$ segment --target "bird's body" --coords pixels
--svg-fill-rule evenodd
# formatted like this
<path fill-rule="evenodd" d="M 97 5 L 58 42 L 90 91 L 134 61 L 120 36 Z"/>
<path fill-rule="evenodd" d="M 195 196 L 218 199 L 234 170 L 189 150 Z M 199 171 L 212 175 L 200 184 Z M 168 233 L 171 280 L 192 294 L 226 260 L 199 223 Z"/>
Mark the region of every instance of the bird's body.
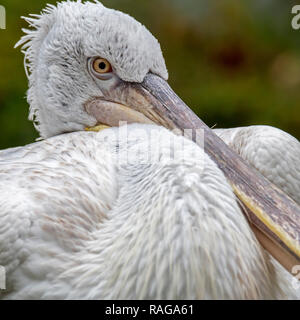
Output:
<path fill-rule="evenodd" d="M 217 165 L 194 143 L 159 126 L 139 124 L 107 129 L 98 133 L 78 131 L 101 122 L 112 126 L 121 115 L 128 119 L 135 119 L 168 125 L 150 106 L 151 96 L 141 95 L 147 88 L 137 86 L 145 79 L 167 79 L 167 72 L 158 42 L 142 25 L 126 15 L 104 7 L 99 3 L 85 3 L 69 1 L 47 8 L 42 15 L 26 20 L 36 29 L 28 31 L 21 41 L 30 70 L 28 99 L 31 109 L 30 117 L 38 122 L 36 126 L 44 140 L 24 147 L 0 151 L 0 264 L 6 268 L 7 289 L 0 292 L 0 297 L 6 299 L 48 299 L 52 298 L 67 299 L 245 299 L 294 298 L 297 294 L 290 275 L 267 254 L 259 244 L 239 206 L 229 183 Z M 263 174 L 299 202 L 299 142 L 287 134 L 273 128 L 250 127 L 215 131 L 220 137 Z M 282 165 L 282 152 L 287 157 L 286 166 Z M 284 140 L 283 146 L 276 142 Z"/>
<path fill-rule="evenodd" d="M 6 267 L 8 283 L 3 298 L 23 298 L 138 299 L 143 298 L 182 299 L 238 299 L 287 298 L 295 295 L 284 269 L 274 264 L 258 243 L 238 205 L 231 189 L 222 173 L 203 151 L 192 142 L 185 140 L 184 151 L 175 159 L 169 159 L 175 144 L 181 146 L 184 138 L 175 136 L 164 128 L 141 125 L 128 126 L 129 141 L 119 133 L 121 129 L 108 129 L 97 134 L 81 132 L 59 136 L 31 145 L 21 154 L 19 149 L 3 158 L 0 165 L 1 216 L 0 261 Z M 159 147 L 149 153 L 152 147 L 150 140 L 140 136 L 141 128 L 146 132 L 156 131 L 160 142 Z"/>

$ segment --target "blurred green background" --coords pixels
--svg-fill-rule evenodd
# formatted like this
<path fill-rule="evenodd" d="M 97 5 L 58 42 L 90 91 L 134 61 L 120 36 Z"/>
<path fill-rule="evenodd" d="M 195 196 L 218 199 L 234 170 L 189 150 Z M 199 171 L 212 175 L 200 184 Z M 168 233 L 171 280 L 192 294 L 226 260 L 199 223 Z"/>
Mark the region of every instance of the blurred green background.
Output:
<path fill-rule="evenodd" d="M 267 124 L 278 127 L 300 138 L 300 31 L 291 29 L 291 9 L 298 1 L 278 0 L 205 0 L 102 0 L 103 4 L 109 7 L 121 10 L 128 13 L 147 26 L 160 41 L 168 67 L 170 77 L 169 82 L 175 91 L 209 126 L 230 127 L 257 124 Z M 56 4 L 56 1 L 32 0 L 0 0 L 0 4 L 5 6 L 7 15 L 7 29 L 0 32 L 0 149 L 33 142 L 37 135 L 31 122 L 27 121 L 28 107 L 25 97 L 27 82 L 23 67 L 23 57 L 19 50 L 12 48 L 22 34 L 21 28 L 27 26 L 20 16 L 40 12 L 47 2 Z"/>

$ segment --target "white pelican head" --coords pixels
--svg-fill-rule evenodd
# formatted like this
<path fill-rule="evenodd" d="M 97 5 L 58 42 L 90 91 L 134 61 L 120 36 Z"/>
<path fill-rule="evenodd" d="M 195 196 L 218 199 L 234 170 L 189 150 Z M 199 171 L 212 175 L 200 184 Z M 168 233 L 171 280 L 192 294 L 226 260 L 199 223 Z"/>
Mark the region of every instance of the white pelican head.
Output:
<path fill-rule="evenodd" d="M 28 70 L 29 83 L 28 100 L 30 107 L 30 113 L 29 118 L 35 122 L 36 127 L 43 138 L 66 132 L 77 131 L 94 125 L 98 122 L 107 122 L 107 113 L 111 119 L 112 114 L 121 115 L 116 112 L 120 105 L 105 104 L 100 110 L 105 119 L 99 119 L 99 108 L 88 108 L 87 103 L 95 98 L 112 102 L 119 102 L 128 106 L 128 101 L 124 101 L 121 94 L 115 95 L 111 94 L 112 88 L 130 82 L 141 83 L 148 73 L 155 74 L 167 81 L 168 74 L 159 43 L 145 27 L 127 14 L 105 7 L 99 2 L 94 3 L 88 2 L 67 2 L 58 3 L 57 7 L 50 5 L 42 11 L 41 15 L 34 15 L 29 18 L 24 18 L 34 29 L 23 31 L 27 34 L 15 45 L 23 45 L 22 49 L 25 55 L 25 64 Z M 130 120 L 127 115 L 124 120 Z"/>

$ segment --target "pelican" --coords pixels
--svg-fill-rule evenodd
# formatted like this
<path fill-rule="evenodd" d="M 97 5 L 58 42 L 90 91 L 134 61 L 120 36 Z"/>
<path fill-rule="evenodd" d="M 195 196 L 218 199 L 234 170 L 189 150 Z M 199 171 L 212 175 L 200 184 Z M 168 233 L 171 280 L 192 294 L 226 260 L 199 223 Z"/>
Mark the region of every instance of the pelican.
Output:
<path fill-rule="evenodd" d="M 30 117 L 43 140 L 23 147 L 0 151 L 0 263 L 6 270 L 6 290 L 0 291 L 1 299 L 291 299 L 299 297 L 298 287 L 291 275 L 263 249 L 249 226 L 230 184 L 216 163 L 194 142 L 163 127 L 166 120 L 153 111 L 148 100 L 133 92 L 146 77 L 167 80 L 168 74 L 159 43 L 145 27 L 128 15 L 105 7 L 99 2 L 66 1 L 53 6 L 49 4 L 42 14 L 26 18 L 31 27 L 17 45 L 22 45 L 29 82 L 28 99 L 30 107 Z M 216 129 L 216 133 L 249 163 L 299 203 L 300 173 L 299 169 L 300 149 L 298 140 L 281 130 L 265 126 L 253 126 L 248 128 Z M 118 126 L 119 119 L 127 121 L 128 125 Z"/>

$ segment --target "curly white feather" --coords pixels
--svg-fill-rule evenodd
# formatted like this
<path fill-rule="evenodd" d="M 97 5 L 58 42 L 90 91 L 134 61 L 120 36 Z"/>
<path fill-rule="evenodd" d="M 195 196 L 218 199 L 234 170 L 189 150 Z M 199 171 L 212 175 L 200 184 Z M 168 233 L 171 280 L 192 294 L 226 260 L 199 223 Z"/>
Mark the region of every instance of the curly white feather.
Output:
<path fill-rule="evenodd" d="M 54 6 L 49 4 L 39 15 L 31 15 L 25 19 L 32 29 L 23 29 L 25 34 L 15 46 L 21 46 L 25 57 L 25 69 L 29 79 L 28 101 L 30 106 L 29 119 L 34 121 L 36 128 L 44 138 L 65 132 L 69 132 L 81 130 L 86 126 L 95 126 L 94 119 L 84 111 L 83 106 L 87 100 L 101 93 L 91 77 L 87 73 L 87 61 L 89 57 L 100 56 L 109 60 L 117 74 L 123 81 L 142 82 L 147 73 L 152 72 L 167 80 L 168 74 L 159 43 L 145 27 L 127 14 L 105 7 L 100 3 L 65 1 Z"/>

